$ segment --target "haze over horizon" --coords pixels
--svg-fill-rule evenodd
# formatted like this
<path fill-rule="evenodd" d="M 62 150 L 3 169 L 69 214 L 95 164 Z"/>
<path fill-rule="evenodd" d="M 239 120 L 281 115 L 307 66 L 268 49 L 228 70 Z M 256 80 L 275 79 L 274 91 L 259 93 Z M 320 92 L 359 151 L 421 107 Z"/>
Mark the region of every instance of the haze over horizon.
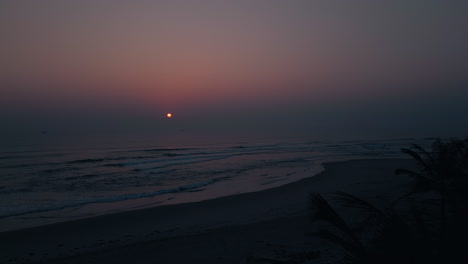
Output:
<path fill-rule="evenodd" d="M 237 136 L 317 138 L 370 138 L 454 136 L 465 137 L 468 130 L 468 103 L 468 2 L 426 0 L 398 1 L 301 1 L 258 0 L 224 1 L 147 1 L 143 0 L 89 1 L 10 1 L 0 1 L 0 69 L 0 138 L 7 143 L 12 136 L 27 137 L 45 132 L 59 136 L 98 134 L 106 135 L 173 134 L 189 137 L 199 135 L 210 137 Z M 168 112 L 175 114 L 169 121 L 165 116 Z"/>

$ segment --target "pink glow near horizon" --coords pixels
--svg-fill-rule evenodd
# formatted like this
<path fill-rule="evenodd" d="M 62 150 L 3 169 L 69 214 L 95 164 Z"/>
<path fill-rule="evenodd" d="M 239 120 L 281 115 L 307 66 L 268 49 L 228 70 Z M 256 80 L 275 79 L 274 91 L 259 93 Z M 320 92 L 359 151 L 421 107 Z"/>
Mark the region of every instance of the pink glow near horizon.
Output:
<path fill-rule="evenodd" d="M 421 6 L 401 0 L 378 4 L 370 0 L 364 0 L 357 3 L 341 0 L 339 4 L 328 1 L 250 1 L 245 0 L 233 1 L 91 1 L 3 1 L 0 5 L 0 30 L 2 34 L 0 83 L 2 87 L 1 103 L 4 111 L 35 112 L 50 108 L 49 112 L 74 109 L 86 111 L 133 111 L 150 116 L 156 113 L 165 114 L 168 110 L 189 113 L 201 113 L 235 112 L 237 107 L 268 110 L 283 107 L 303 112 L 312 106 L 333 104 L 356 105 L 360 102 L 411 96 L 432 89 L 437 93 L 445 93 L 448 87 L 466 83 L 468 54 L 466 50 L 468 19 L 466 15 L 468 4 L 430 1 Z"/>

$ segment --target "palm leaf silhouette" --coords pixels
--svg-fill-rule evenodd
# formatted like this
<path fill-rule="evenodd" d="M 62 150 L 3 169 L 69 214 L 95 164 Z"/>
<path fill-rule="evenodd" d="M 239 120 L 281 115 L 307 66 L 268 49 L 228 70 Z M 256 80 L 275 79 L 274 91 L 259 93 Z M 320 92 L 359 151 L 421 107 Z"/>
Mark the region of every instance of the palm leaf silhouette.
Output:
<path fill-rule="evenodd" d="M 364 250 L 364 246 L 358 237 L 345 221 L 328 202 L 323 196 L 317 193 L 310 193 L 309 198 L 314 214 L 314 220 L 321 220 L 326 222 L 330 224 L 341 232 L 346 236 L 344 237 L 340 236 L 327 230 L 321 229 L 317 234 L 321 237 L 330 241 L 338 244 L 344 248 L 350 254 L 354 256 L 359 256 L 363 254 Z"/>
<path fill-rule="evenodd" d="M 422 192 L 431 190 L 437 192 L 439 196 L 440 206 L 440 234 L 442 247 L 447 237 L 447 229 L 449 218 L 447 206 L 454 203 L 450 200 L 459 190 L 463 190 L 468 183 L 468 146 L 468 138 L 461 140 L 452 137 L 447 143 L 439 139 L 435 140 L 432 145 L 432 151 L 427 151 L 417 144 L 412 146 L 414 150 L 404 148 L 401 151 L 414 159 L 420 168 L 420 172 L 404 169 L 396 169 L 395 174 L 406 174 L 414 178 L 413 189 L 412 193 Z"/>
<path fill-rule="evenodd" d="M 375 220 L 376 218 L 380 218 L 385 217 L 385 212 L 380 209 L 369 202 L 357 197 L 347 193 L 341 192 L 336 192 L 335 194 L 334 192 L 335 199 L 336 201 L 345 206 L 350 208 L 354 208 L 359 210 L 369 216 L 370 220 Z"/>

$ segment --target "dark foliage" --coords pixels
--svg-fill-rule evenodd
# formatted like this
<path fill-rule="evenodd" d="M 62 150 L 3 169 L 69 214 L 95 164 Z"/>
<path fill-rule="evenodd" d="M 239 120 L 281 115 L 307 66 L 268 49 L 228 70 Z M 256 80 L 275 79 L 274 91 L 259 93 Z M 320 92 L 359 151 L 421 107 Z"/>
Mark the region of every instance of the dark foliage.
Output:
<path fill-rule="evenodd" d="M 468 138 L 464 140 L 452 139 L 446 143 L 438 139 L 433 143 L 431 151 L 427 151 L 417 145 L 413 145 L 412 149 L 401 150 L 415 159 L 421 170 L 417 171 L 402 169 L 395 170 L 399 174 L 407 174 L 415 179 L 410 193 L 398 199 L 386 207 L 376 206 L 370 202 L 350 194 L 340 192 L 334 194 L 333 198 L 338 204 L 357 211 L 365 220 L 367 224 L 363 231 L 358 232 L 339 214 L 327 200 L 317 193 L 310 194 L 310 200 L 314 214 L 314 220 L 320 220 L 329 224 L 328 228 L 321 229 L 317 234 L 321 237 L 341 246 L 346 251 L 345 263 L 361 264 L 380 263 L 422 263 L 426 264 L 437 263 L 468 263 L 468 214 L 467 182 L 468 176 Z M 437 211 L 426 196 L 417 196 L 424 192 L 433 192 L 437 194 Z M 404 202 L 407 206 L 403 209 L 397 206 Z"/>

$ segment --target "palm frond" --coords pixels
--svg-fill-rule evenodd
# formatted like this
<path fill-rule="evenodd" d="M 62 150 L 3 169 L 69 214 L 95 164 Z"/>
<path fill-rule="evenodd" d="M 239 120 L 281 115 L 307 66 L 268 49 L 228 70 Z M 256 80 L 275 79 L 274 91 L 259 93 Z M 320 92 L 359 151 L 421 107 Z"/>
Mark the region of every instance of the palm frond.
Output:
<path fill-rule="evenodd" d="M 430 164 L 434 164 L 435 161 L 433 155 L 420 146 L 421 145 L 416 144 L 412 144 L 412 147 L 417 150 L 421 152 L 421 153 L 425 155 L 425 157 L 432 163 Z"/>
<path fill-rule="evenodd" d="M 451 137 L 450 139 L 450 143 L 456 148 L 459 150 L 463 149 L 464 145 L 464 140 L 463 140 L 456 138 Z"/>
<path fill-rule="evenodd" d="M 356 235 L 344 220 L 334 209 L 323 196 L 317 193 L 309 193 L 309 199 L 315 213 L 314 218 L 320 220 L 330 223 L 332 225 L 348 236 L 355 244 L 362 248 L 364 247 Z"/>
<path fill-rule="evenodd" d="M 363 257 L 366 255 L 356 255 L 349 252 L 347 252 L 345 256 L 345 263 L 352 264 L 366 264 L 370 263 Z"/>
<path fill-rule="evenodd" d="M 415 183 L 413 187 L 414 190 L 418 190 L 423 191 L 436 185 L 436 181 L 432 178 L 427 175 L 420 173 L 415 172 L 411 170 L 405 169 L 395 169 L 395 174 L 399 175 L 401 174 L 405 174 L 414 178 L 415 179 Z"/>
<path fill-rule="evenodd" d="M 411 191 L 401 196 L 396 199 L 391 203 L 391 207 L 393 208 L 396 204 L 402 200 L 407 198 L 419 192 L 420 191 L 414 190 L 412 191 Z"/>
<path fill-rule="evenodd" d="M 406 169 L 396 169 L 395 172 L 395 174 L 399 175 L 402 174 L 406 174 L 410 176 L 417 177 L 415 178 L 424 177 L 426 178 L 427 177 L 420 173 L 419 173 Z"/>
<path fill-rule="evenodd" d="M 359 209 L 360 210 L 371 215 L 382 216 L 382 217 L 385 215 L 383 211 L 369 202 L 366 201 L 350 194 L 343 192 L 336 192 L 335 194 L 334 192 L 335 198 L 335 200 L 340 203 L 347 207 Z"/>
<path fill-rule="evenodd" d="M 430 167 L 422 157 L 416 152 L 410 149 L 404 148 L 402 148 L 401 151 L 406 154 L 410 156 L 415 159 L 420 166 L 425 170 L 429 171 L 430 169 Z"/>

